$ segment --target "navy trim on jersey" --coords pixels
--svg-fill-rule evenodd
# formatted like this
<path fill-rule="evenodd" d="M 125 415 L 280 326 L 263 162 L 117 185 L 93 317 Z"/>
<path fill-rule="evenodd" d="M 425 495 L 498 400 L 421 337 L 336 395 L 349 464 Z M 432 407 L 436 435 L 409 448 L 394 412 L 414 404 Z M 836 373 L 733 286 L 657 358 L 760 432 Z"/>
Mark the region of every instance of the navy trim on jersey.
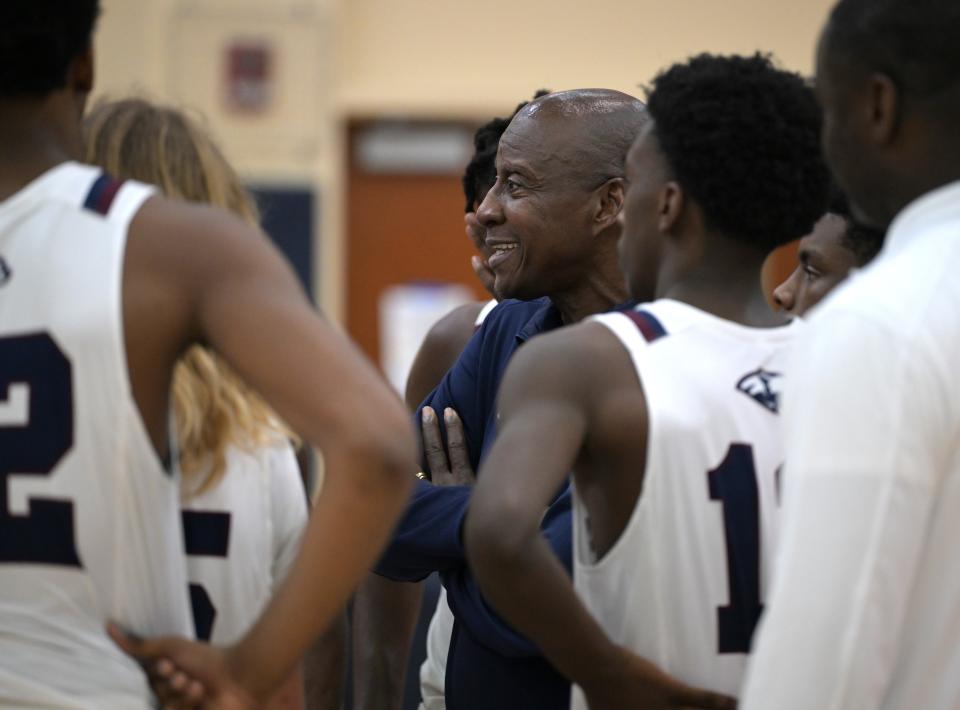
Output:
<path fill-rule="evenodd" d="M 667 331 L 656 317 L 644 310 L 630 310 L 624 312 L 636 325 L 647 342 L 652 342 L 666 335 Z"/>
<path fill-rule="evenodd" d="M 117 180 L 104 173 L 100 175 L 91 187 L 89 192 L 83 204 L 84 208 L 88 209 L 104 216 L 107 215 L 118 192 L 124 182 L 123 180 Z"/>

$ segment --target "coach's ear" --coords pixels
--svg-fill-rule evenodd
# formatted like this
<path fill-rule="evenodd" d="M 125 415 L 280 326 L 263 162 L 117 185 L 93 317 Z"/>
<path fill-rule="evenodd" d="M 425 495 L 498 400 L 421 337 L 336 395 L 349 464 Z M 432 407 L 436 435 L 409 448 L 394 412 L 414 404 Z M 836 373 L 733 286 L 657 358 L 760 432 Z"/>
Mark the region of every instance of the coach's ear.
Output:
<path fill-rule="evenodd" d="M 595 233 L 599 234 L 617 223 L 617 219 L 623 207 L 625 192 L 625 179 L 620 177 L 616 177 L 606 180 L 596 191 L 598 199 L 594 219 Z"/>

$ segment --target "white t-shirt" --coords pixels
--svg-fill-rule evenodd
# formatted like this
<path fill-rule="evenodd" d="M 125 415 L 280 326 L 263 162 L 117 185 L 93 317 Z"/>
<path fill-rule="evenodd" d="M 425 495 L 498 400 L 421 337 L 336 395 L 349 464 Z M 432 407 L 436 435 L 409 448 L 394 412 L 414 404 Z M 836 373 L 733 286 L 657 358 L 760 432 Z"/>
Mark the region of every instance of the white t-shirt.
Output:
<path fill-rule="evenodd" d="M 257 448 L 251 453 L 233 445 L 226 450 L 226 471 L 216 486 L 198 496 L 189 497 L 183 506 L 188 575 L 198 638 L 220 645 L 232 643 L 240 638 L 257 618 L 279 582 L 284 578 L 296 556 L 307 519 L 307 507 L 304 489 L 294 452 L 290 445 L 285 442 L 275 446 Z"/>
<path fill-rule="evenodd" d="M 762 622 L 741 706 L 747 710 L 870 710 L 954 709 L 960 707 L 960 383 L 957 376 L 960 348 L 960 185 L 957 181 L 913 202 L 895 219 L 879 257 L 837 290 L 812 316 L 807 335 L 797 351 L 784 411 L 787 436 L 782 543 L 769 607 Z"/>
<path fill-rule="evenodd" d="M 153 189 L 133 182 L 118 183 L 92 167 L 67 162 L 47 172 L 0 205 L 0 707 L 146 708 L 152 701 L 140 666 L 121 652 L 104 633 L 109 619 L 140 635 L 192 635 L 179 507 L 179 480 L 159 462 L 131 393 L 123 332 L 122 297 L 123 260 L 129 223 Z"/>

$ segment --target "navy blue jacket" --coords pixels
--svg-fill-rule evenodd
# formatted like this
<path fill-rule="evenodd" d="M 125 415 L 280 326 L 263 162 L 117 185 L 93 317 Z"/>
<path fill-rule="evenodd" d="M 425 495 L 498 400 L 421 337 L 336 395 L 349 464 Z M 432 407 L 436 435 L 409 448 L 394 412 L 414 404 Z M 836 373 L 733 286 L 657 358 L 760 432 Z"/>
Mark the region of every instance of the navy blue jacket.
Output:
<path fill-rule="evenodd" d="M 419 480 L 408 508 L 375 572 L 394 580 L 415 581 L 439 570 L 455 620 L 447 664 L 446 701 L 448 710 L 566 710 L 569 706 L 569 684 L 542 656 L 536 647 L 496 615 L 483 598 L 467 567 L 461 534 L 470 494 L 470 487 L 439 487 Z M 456 409 L 463 423 L 469 455 L 476 472 L 496 436 L 496 394 L 509 360 L 519 346 L 535 335 L 562 326 L 560 313 L 547 298 L 533 301 L 505 301 L 491 312 L 439 385 L 419 407 L 432 406 L 441 421 L 445 407 Z M 540 528 L 569 573 L 572 565 L 571 493 L 568 486 L 563 487 L 544 517 Z M 419 409 L 414 421 L 420 422 Z"/>

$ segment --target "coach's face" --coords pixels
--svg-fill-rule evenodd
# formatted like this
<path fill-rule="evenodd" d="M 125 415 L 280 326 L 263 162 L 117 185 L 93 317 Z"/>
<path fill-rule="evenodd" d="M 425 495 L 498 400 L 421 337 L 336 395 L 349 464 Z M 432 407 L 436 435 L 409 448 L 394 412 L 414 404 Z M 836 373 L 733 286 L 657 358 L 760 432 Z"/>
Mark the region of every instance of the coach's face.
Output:
<path fill-rule="evenodd" d="M 497 179 L 478 208 L 477 218 L 486 230 L 486 245 L 490 251 L 489 266 L 495 276 L 494 290 L 500 298 L 530 299 L 559 293 L 580 283 L 593 267 L 595 241 L 591 208 L 595 186 L 585 185 L 586 156 L 578 149 L 578 126 L 574 119 L 534 110 L 521 113 L 513 120 L 501 139 L 497 157 Z"/>
<path fill-rule="evenodd" d="M 672 207 L 664 201 L 675 198 L 676 184 L 668 182 L 669 171 L 656 139 L 653 124 L 648 124 L 641 132 L 628 153 L 626 161 L 627 188 L 623 207 L 619 216 L 622 229 L 619 244 L 620 265 L 632 298 L 641 301 L 653 300 L 656 296 L 657 278 L 665 240 L 663 230 L 672 226 L 673 220 L 670 214 L 664 214 L 665 207 Z"/>

